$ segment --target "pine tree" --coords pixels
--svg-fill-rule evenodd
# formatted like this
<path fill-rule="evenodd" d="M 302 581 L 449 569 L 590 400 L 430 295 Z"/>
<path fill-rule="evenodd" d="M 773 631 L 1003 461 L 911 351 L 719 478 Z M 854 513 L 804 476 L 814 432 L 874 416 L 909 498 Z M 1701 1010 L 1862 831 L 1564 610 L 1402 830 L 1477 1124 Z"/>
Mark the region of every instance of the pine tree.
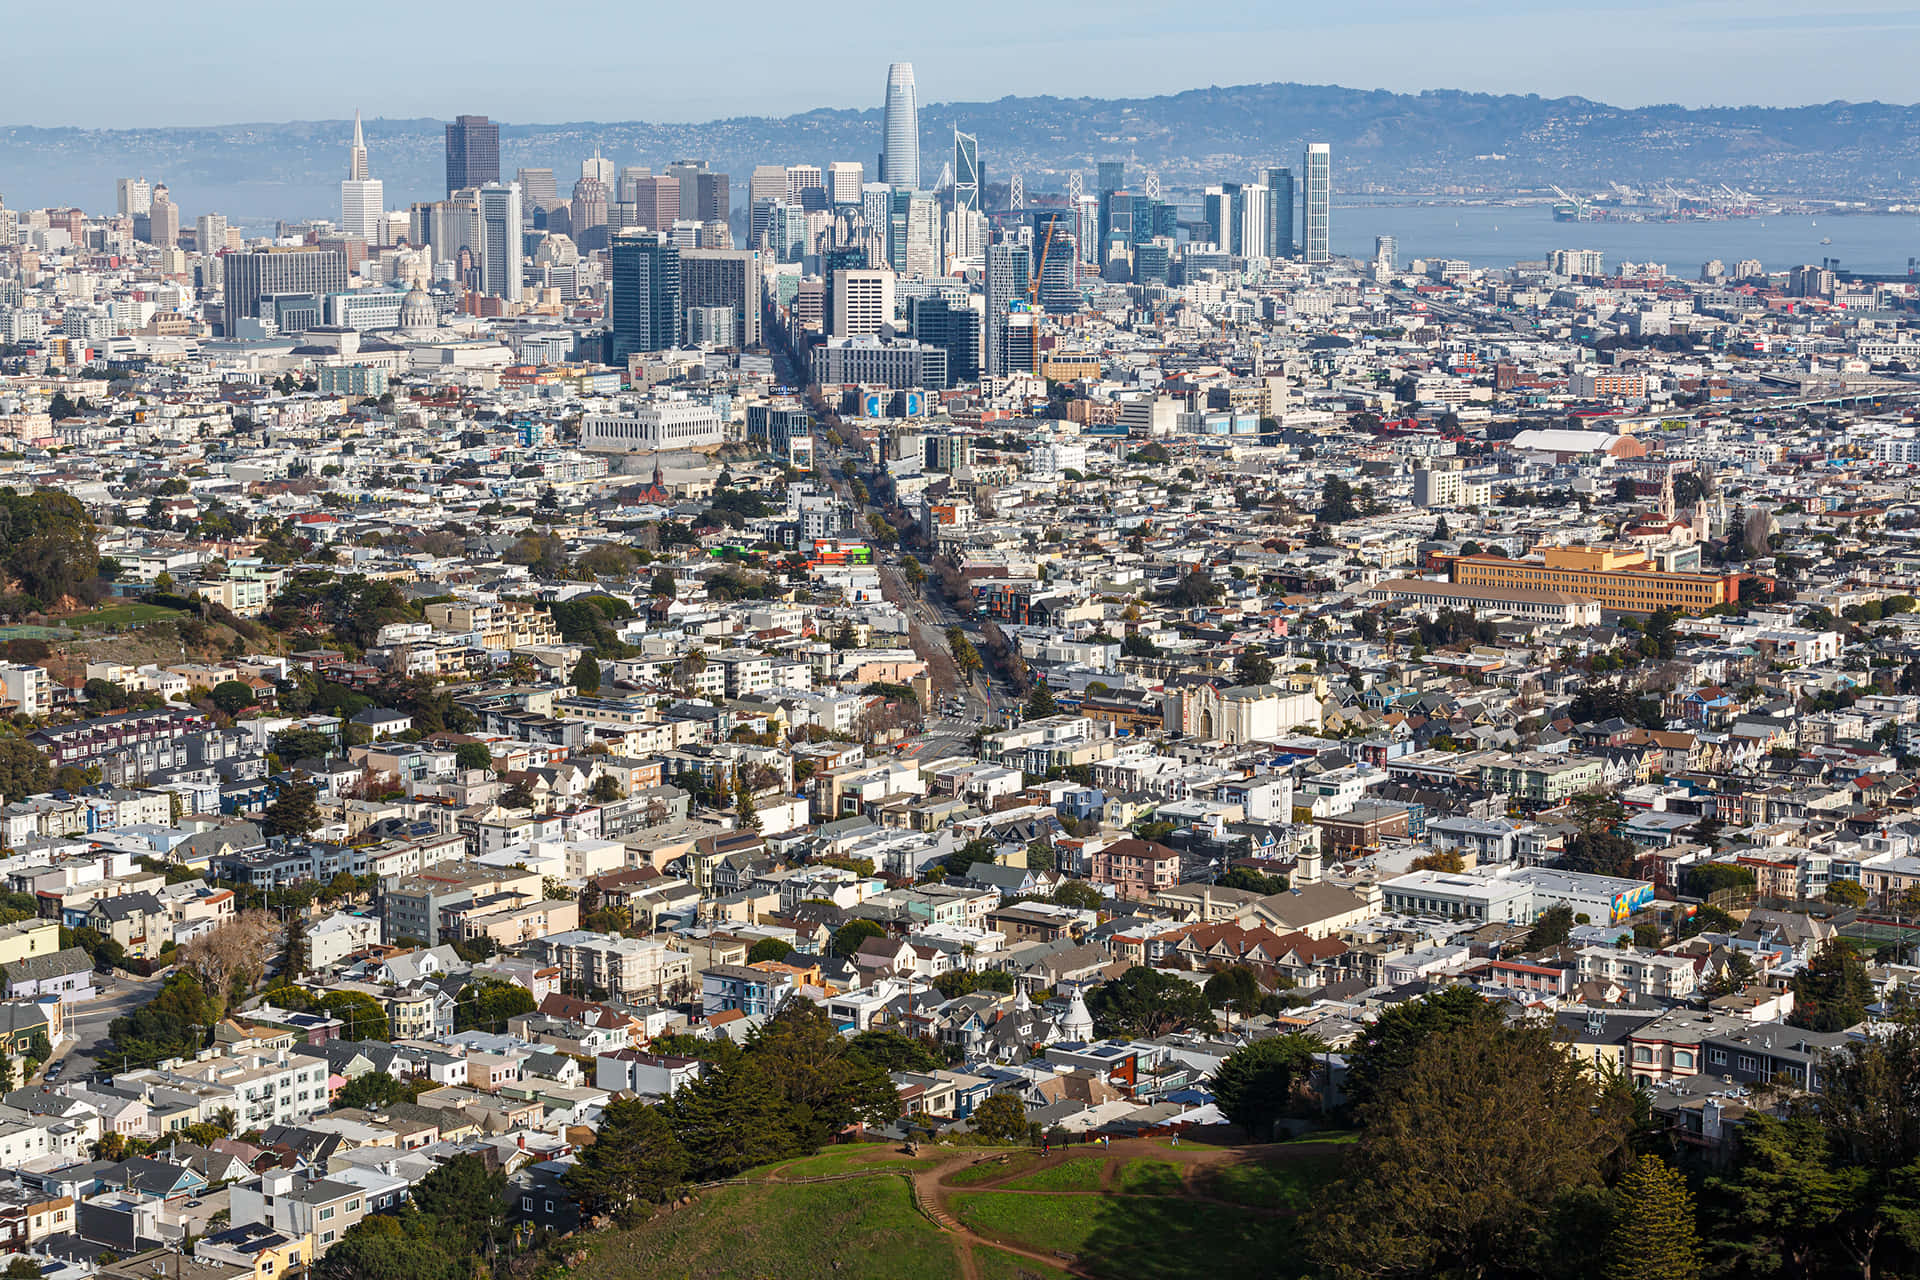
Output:
<path fill-rule="evenodd" d="M 1702 1267 L 1692 1195 L 1683 1176 L 1655 1155 L 1646 1155 L 1624 1176 L 1616 1190 L 1620 1208 L 1607 1242 L 1604 1280 L 1698 1280 Z"/>
<path fill-rule="evenodd" d="M 581 658 L 572 671 L 571 679 L 576 690 L 583 696 L 591 696 L 598 693 L 601 683 L 601 672 L 594 654 L 586 653 Z"/>
<path fill-rule="evenodd" d="M 757 814 L 751 792 L 743 779 L 736 783 L 735 817 L 737 829 L 757 831 L 761 829 L 762 823 Z"/>

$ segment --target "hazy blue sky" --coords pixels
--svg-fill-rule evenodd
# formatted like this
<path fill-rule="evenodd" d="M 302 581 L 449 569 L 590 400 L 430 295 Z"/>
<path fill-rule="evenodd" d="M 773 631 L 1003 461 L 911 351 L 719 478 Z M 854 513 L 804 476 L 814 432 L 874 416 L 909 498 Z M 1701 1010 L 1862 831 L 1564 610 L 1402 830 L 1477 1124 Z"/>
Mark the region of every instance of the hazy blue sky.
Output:
<path fill-rule="evenodd" d="M 1202 86 L 1286 80 L 1407 91 L 1428 88 L 1582 96 L 1628 106 L 1650 103 L 1795 105 L 1834 99 L 1914 101 L 1912 68 L 1920 63 L 1920 8 L 1876 0 L 1840 0 L 1843 12 L 1808 12 L 1801 0 L 1618 0 L 1591 8 L 1513 0 L 1454 0 L 1444 6 L 1412 0 L 1220 0 L 1195 6 L 1156 0 L 1060 0 L 1038 9 L 1024 0 L 849 5 L 737 0 L 709 4 L 509 3 L 502 0 L 326 7 L 202 0 L 191 5 L 18 6 L 8 19 L 0 124 L 118 127 L 339 118 L 358 106 L 370 117 L 446 117 L 469 110 L 507 121 L 688 120 L 880 104 L 887 61 L 913 61 L 923 103 L 1049 92 L 1067 96 L 1142 96 Z"/>

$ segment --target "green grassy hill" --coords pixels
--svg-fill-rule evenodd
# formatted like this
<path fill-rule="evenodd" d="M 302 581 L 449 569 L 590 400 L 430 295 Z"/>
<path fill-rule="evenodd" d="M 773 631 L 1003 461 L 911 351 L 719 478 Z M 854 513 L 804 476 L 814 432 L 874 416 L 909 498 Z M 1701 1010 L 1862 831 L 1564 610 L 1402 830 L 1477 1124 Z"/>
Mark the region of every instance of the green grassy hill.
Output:
<path fill-rule="evenodd" d="M 848 1147 L 752 1171 L 738 1184 L 705 1190 L 691 1206 L 661 1212 L 642 1227 L 583 1236 L 588 1256 L 571 1269 L 580 1280 L 814 1280 L 823 1275 L 859 1280 L 1053 1280 L 1070 1275 L 1131 1280 L 1213 1280 L 1233 1274 L 1299 1275 L 1295 1219 L 1334 1172 L 1339 1148 L 1319 1144 L 1217 1149 L 1135 1140 L 1104 1148 L 1073 1147 L 1044 1160 L 1033 1151 L 927 1150 L 916 1160 L 889 1146 Z"/>

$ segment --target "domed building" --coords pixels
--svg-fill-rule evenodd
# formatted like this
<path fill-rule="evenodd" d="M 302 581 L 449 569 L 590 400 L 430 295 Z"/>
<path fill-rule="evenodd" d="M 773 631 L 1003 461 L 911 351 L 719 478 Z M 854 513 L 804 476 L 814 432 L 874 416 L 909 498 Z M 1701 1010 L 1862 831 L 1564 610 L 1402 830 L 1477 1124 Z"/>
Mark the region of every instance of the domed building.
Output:
<path fill-rule="evenodd" d="M 439 309 L 429 293 L 417 281 L 403 299 L 399 316 L 399 329 L 410 334 L 436 332 L 440 326 Z"/>

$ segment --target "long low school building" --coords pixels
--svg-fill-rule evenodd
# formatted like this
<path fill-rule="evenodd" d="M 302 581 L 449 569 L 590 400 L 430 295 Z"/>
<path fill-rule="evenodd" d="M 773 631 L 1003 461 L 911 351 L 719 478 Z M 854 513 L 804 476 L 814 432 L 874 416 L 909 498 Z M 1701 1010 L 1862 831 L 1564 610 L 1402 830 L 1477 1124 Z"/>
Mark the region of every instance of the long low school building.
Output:
<path fill-rule="evenodd" d="M 1601 619 L 1601 604 L 1561 592 L 1497 586 L 1469 585 L 1423 579 L 1397 579 L 1380 582 L 1366 592 L 1368 599 L 1413 606 L 1434 613 L 1444 609 L 1503 614 L 1522 619 L 1564 625 L 1597 625 Z"/>

